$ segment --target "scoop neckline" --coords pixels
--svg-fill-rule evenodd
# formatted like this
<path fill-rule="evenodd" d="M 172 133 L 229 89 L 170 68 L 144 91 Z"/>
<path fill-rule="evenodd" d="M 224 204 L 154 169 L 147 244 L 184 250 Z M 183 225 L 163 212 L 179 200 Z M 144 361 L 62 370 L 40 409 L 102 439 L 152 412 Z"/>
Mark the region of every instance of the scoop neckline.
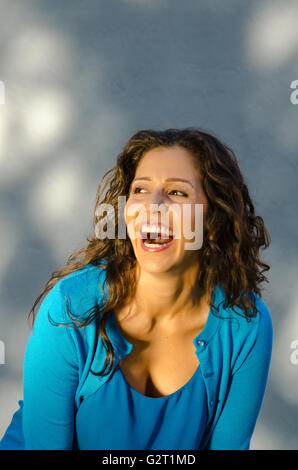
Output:
<path fill-rule="evenodd" d="M 160 401 L 164 400 L 164 401 L 169 399 L 182 391 L 190 386 L 195 379 L 197 375 L 201 370 L 200 366 L 200 362 L 195 371 L 189 380 L 181 387 L 172 393 L 167 395 L 165 395 L 158 397 L 153 397 L 145 395 L 136 390 L 127 380 L 120 366 L 120 364 L 118 364 L 118 368 L 123 380 L 128 387 L 135 395 L 140 396 L 143 398 L 141 399 L 150 400 L 160 400 Z"/>

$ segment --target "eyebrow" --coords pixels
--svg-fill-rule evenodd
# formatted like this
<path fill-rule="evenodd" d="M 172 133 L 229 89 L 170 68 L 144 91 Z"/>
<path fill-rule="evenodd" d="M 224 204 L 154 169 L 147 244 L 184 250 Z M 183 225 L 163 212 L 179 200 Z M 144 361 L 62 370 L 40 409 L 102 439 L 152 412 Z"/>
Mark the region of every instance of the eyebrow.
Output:
<path fill-rule="evenodd" d="M 190 185 L 194 188 L 193 184 L 188 180 L 181 178 L 173 177 L 165 180 L 166 181 L 179 181 L 184 182 Z M 150 181 L 153 180 L 149 177 L 138 177 L 134 179 L 133 182 L 135 181 L 142 180 L 146 180 Z"/>

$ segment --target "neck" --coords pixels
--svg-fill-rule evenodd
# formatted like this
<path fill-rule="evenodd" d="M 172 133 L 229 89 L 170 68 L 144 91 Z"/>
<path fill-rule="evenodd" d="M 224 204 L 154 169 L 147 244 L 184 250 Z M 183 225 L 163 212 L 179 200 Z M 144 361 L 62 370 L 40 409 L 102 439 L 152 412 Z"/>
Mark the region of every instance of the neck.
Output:
<path fill-rule="evenodd" d="M 179 319 L 186 312 L 197 307 L 203 299 L 206 300 L 206 296 L 204 296 L 196 282 L 199 266 L 198 264 L 190 266 L 182 272 L 169 272 L 153 273 L 142 270 L 138 264 L 136 267 L 136 286 L 135 303 L 138 309 L 148 318 L 155 322 L 160 322 L 172 320 L 179 315 Z"/>

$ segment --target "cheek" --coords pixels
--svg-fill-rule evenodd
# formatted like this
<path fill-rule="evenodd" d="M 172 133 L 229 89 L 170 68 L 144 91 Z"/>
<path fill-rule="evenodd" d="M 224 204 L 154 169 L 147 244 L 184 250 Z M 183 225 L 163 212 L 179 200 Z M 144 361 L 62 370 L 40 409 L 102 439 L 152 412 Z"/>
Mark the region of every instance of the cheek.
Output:
<path fill-rule="evenodd" d="M 135 229 L 139 228 L 138 227 L 138 223 L 144 218 L 143 214 L 146 214 L 145 206 L 140 202 L 133 199 L 134 198 L 129 198 L 125 206 L 124 211 L 124 217 L 125 223 L 127 227 L 127 231 L 130 238 L 135 234 Z"/>
<path fill-rule="evenodd" d="M 137 202 L 133 197 L 129 197 L 127 201 L 125 206 L 124 213 L 125 221 L 128 222 L 129 222 L 137 217 L 140 209 L 140 203 Z"/>
<path fill-rule="evenodd" d="M 124 217 L 126 225 L 133 219 L 133 216 L 131 210 L 131 205 L 130 200 L 128 200 L 124 208 Z"/>
<path fill-rule="evenodd" d="M 134 224 L 135 216 L 133 213 L 132 209 L 132 205 L 131 201 L 127 201 L 127 202 L 124 209 L 124 218 L 127 229 L 128 236 L 132 239 L 132 235 L 134 230 Z"/>

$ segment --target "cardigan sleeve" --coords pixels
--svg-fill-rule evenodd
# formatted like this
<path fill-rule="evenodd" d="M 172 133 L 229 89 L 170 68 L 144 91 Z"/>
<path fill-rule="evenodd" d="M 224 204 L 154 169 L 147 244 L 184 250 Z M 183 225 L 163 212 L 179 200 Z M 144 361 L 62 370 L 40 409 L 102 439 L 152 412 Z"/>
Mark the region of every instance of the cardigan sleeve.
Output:
<path fill-rule="evenodd" d="M 231 375 L 228 391 L 224 405 L 221 413 L 210 437 L 206 449 L 211 450 L 249 450 L 251 439 L 261 407 L 267 382 L 271 358 L 273 338 L 273 329 L 271 317 L 269 311 L 264 302 L 262 302 L 259 318 L 257 335 L 253 345 L 241 366 L 235 371 Z"/>
<path fill-rule="evenodd" d="M 24 450 L 25 446 L 24 442 L 22 426 L 22 414 L 23 400 L 19 400 L 18 403 L 19 407 L 13 415 L 12 419 L 5 433 L 0 442 L 0 450 Z"/>
<path fill-rule="evenodd" d="M 74 414 L 75 410 L 74 399 L 78 381 L 78 364 L 75 346 L 70 333 L 71 326 L 57 326 L 52 322 L 61 323 L 71 323 L 65 312 L 65 299 L 59 285 L 55 285 L 48 293 L 41 304 L 25 350 L 23 373 L 23 429 L 25 446 L 25 450 L 59 450 L 72 449 L 74 434 Z"/>

